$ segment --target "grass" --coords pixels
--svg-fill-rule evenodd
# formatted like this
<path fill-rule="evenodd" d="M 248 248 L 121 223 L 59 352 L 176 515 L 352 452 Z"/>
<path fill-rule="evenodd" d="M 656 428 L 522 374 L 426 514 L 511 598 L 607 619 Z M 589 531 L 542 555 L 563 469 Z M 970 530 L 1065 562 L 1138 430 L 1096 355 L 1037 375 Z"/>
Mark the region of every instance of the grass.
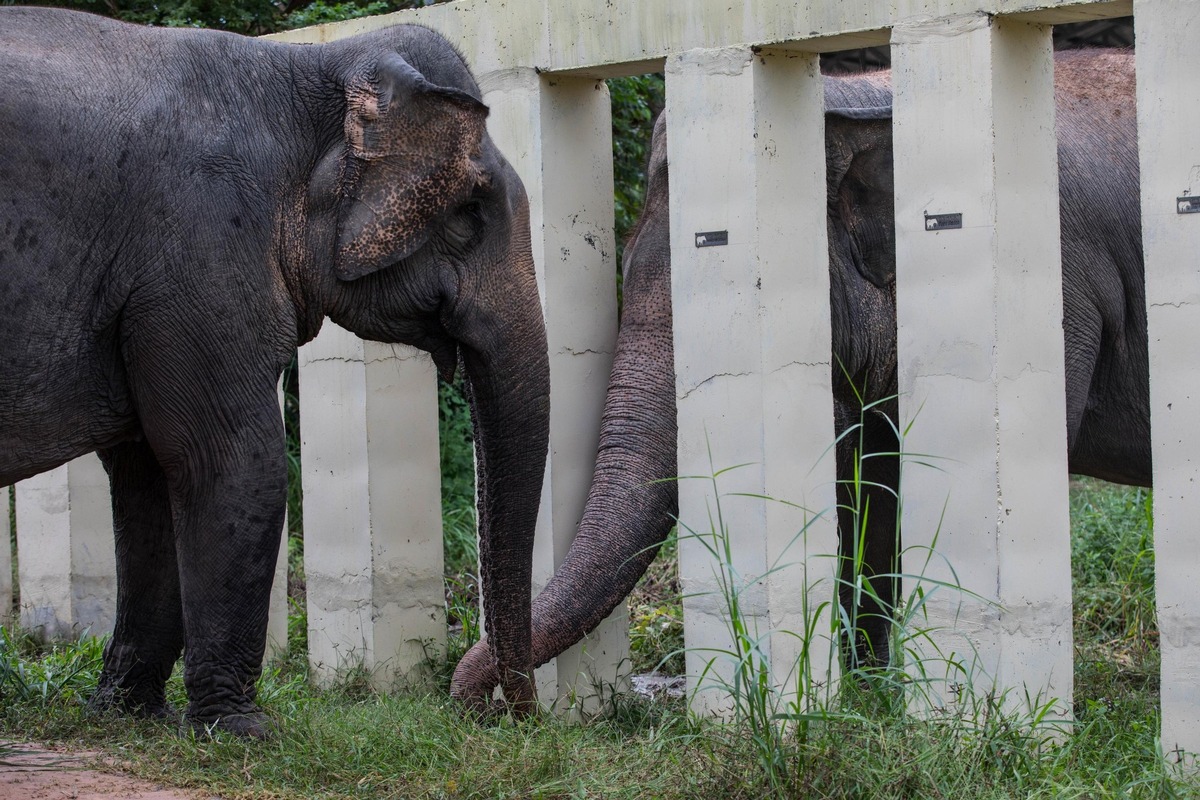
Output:
<path fill-rule="evenodd" d="M 1159 650 L 1155 614 L 1151 498 L 1149 490 L 1113 485 L 1089 477 L 1072 480 L 1071 498 L 1076 676 L 1075 714 L 1079 736 L 1105 744 L 1092 751 L 1075 747 L 1071 766 L 1085 771 L 1101 782 L 1137 785 L 1140 780 L 1149 780 L 1141 791 L 1157 793 L 1154 765 L 1159 755 L 1152 746 L 1159 727 Z"/>
<path fill-rule="evenodd" d="M 1075 727 L 1061 742 L 1028 727 L 1028 717 L 1004 712 L 997 698 L 984 697 L 971 714 L 926 718 L 911 715 L 865 680 L 843 681 L 841 693 L 824 714 L 811 714 L 803 731 L 769 710 L 752 725 L 745 717 L 725 726 L 690 716 L 682 705 L 617 696 L 609 713 L 574 725 L 547 716 L 518 724 L 506 719 L 488 727 L 463 719 L 444 693 L 452 662 L 440 662 L 441 690 L 425 694 L 375 692 L 360 671 L 350 670 L 338 685 L 325 691 L 309 685 L 302 638 L 294 641 L 289 658 L 262 677 L 259 699 L 278 725 L 280 734 L 268 743 L 199 739 L 173 725 L 89 716 L 83 703 L 99 672 L 101 643 L 94 640 L 48 647 L 9 629 L 0 634 L 0 739 L 58 741 L 77 748 L 98 750 L 122 769 L 155 781 L 243 798 L 572 797 L 755 798 L 768 796 L 857 798 L 1184 797 L 1200 795 L 1200 781 L 1173 778 L 1154 742 L 1158 728 L 1158 643 L 1154 622 L 1152 536 L 1148 492 L 1081 478 L 1071 486 L 1076 656 Z M 635 664 L 679 671 L 679 597 L 673 540 L 655 562 L 631 599 Z M 450 594 L 463 628 L 451 653 L 460 653 L 472 634 L 473 584 L 467 570 L 461 590 Z M 168 685 L 174 703 L 184 704 L 179 674 Z M 295 606 L 293 632 L 303 631 L 302 607 Z"/>
<path fill-rule="evenodd" d="M 198 787 L 230 797 L 344 798 L 471 797 L 582 797 L 599 785 L 611 787 L 605 797 L 686 797 L 705 790 L 706 775 L 691 773 L 691 766 L 701 753 L 684 715 L 667 721 L 647 710 L 620 713 L 585 725 L 572 725 L 549 718 L 520 723 L 505 720 L 488 728 L 464 719 L 445 695 L 375 694 L 359 676 L 351 675 L 336 688 L 323 692 L 307 685 L 302 659 L 293 659 L 264 676 L 260 690 L 262 702 L 279 725 L 280 735 L 267 743 L 248 743 L 224 737 L 202 740 L 163 723 L 114 721 L 89 715 L 79 697 L 53 693 L 45 698 L 6 696 L 0 723 L 0 737 L 59 741 L 99 749 L 118 759 L 123 769 L 149 779 L 186 787 Z M 184 699 L 178 674 L 169 684 L 169 696 L 178 704 Z M 94 680 L 100 662 L 95 651 L 84 680 Z"/>
<path fill-rule="evenodd" d="M 627 600 L 630 613 L 630 647 L 633 674 L 657 673 L 674 676 L 685 674 L 684 653 L 683 618 L 678 571 L 678 540 L 673 530 Z"/>

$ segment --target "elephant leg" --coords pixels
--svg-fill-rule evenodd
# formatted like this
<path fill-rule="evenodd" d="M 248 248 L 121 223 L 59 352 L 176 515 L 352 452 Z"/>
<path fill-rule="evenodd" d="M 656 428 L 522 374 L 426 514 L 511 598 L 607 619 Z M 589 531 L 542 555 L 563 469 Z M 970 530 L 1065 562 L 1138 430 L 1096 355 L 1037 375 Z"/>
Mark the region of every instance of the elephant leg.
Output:
<path fill-rule="evenodd" d="M 1100 352 L 1103 330 L 1103 321 L 1099 310 L 1072 285 L 1068 284 L 1064 272 L 1064 344 L 1068 453 L 1074 453 L 1077 445 Z"/>
<path fill-rule="evenodd" d="M 236 307 L 219 314 L 206 309 L 227 307 L 206 296 L 182 303 L 160 304 L 157 295 L 133 306 L 143 314 L 124 317 L 122 353 L 143 435 L 162 471 L 169 498 L 184 637 L 184 680 L 189 702 L 184 717 L 198 729 L 210 727 L 257 738 L 270 733 L 266 718 L 256 707 L 256 681 L 262 669 L 270 594 L 286 508 L 287 475 L 283 424 L 276 387 L 287 350 L 265 353 L 257 336 L 270 339 L 271 326 L 249 326 L 247 311 Z"/>
<path fill-rule="evenodd" d="M 168 470 L 174 516 L 186 644 L 184 678 L 189 700 L 186 716 L 196 727 L 213 726 L 245 736 L 262 737 L 270 731 L 265 717 L 256 707 L 256 683 L 262 669 L 270 594 L 286 506 L 286 473 L 282 424 L 275 405 L 255 415 L 239 440 L 206 447 L 201 459 Z"/>
<path fill-rule="evenodd" d="M 886 665 L 889 655 L 889 637 L 897 596 L 896 560 L 900 549 L 900 530 L 898 517 L 899 443 L 890 421 L 881 413 L 869 411 L 839 441 L 837 449 L 837 492 L 841 563 L 840 604 L 853 629 L 853 647 L 847 639 L 843 656 L 849 666 Z M 839 414 L 839 435 L 849 427 L 841 425 L 844 414 Z"/>
<path fill-rule="evenodd" d="M 148 444 L 130 441 L 99 453 L 111 481 L 118 591 L 115 630 L 105 649 L 103 669 L 91 705 L 95 708 L 114 708 L 150 716 L 174 715 L 165 700 L 164 686 L 183 649 L 184 639 L 177 560 L 166 479 Z"/>

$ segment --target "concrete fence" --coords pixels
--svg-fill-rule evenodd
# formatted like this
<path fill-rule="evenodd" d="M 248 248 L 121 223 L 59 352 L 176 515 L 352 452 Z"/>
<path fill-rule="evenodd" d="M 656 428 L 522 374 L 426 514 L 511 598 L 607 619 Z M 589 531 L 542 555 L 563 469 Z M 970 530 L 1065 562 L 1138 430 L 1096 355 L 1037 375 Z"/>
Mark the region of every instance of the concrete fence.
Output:
<path fill-rule="evenodd" d="M 1067 475 L 1051 24 L 1135 15 L 1143 228 L 1149 312 L 1158 616 L 1162 639 L 1163 750 L 1200 752 L 1200 613 L 1189 602 L 1200 573 L 1200 455 L 1200 369 L 1192 342 L 1200 326 L 1200 215 L 1184 214 L 1179 199 L 1200 191 L 1200 88 L 1194 54 L 1200 11 L 1196 0 L 844 0 L 803 4 L 790 0 L 609 0 L 605 2 L 462 0 L 454 3 L 280 35 L 292 42 L 325 41 L 402 20 L 429 25 L 447 35 L 472 63 L 492 111 L 488 128 L 526 183 L 551 353 L 551 449 L 535 556 L 535 593 L 567 552 L 587 492 L 615 331 L 611 145 L 606 77 L 665 70 L 671 159 L 671 209 L 680 473 L 699 476 L 733 464 L 752 464 L 723 478 L 722 490 L 778 497 L 815 510 L 834 508 L 833 459 L 818 460 L 833 441 L 820 52 L 892 43 L 901 418 L 917 419 L 905 447 L 942 458 L 948 468 L 906 472 L 903 518 L 907 546 L 933 543 L 977 601 L 946 593 L 930 603 L 938 643 L 972 662 L 979 688 L 1020 687 L 1055 702 L 1054 715 L 1069 718 L 1073 689 Z M 310 658 L 319 677 L 361 660 L 383 680 L 405 671 L 445 639 L 438 504 L 435 379 L 427 356 L 359 341 L 329 324 L 300 354 Z M 22 618 L 56 633 L 111 625 L 111 557 L 101 478 L 91 456 L 16 487 Z M 805 514 L 789 506 L 730 497 L 724 509 L 739 573 L 760 576 L 781 559 L 797 566 L 770 576 L 744 598 L 746 612 L 765 628 L 800 630 L 803 611 L 831 597 L 836 536 L 832 514 L 811 521 L 803 553 L 788 552 Z M 617 682 L 628 650 L 622 611 L 585 642 L 538 672 L 547 702 L 585 697 L 596 682 Z M 682 542 L 680 556 L 688 647 L 723 647 L 728 643 L 708 558 L 696 542 Z M 709 498 L 702 481 L 681 482 L 681 519 L 703 529 Z M 962 229 L 929 231 L 924 213 L 961 213 Z M 695 235 L 727 230 L 726 246 L 695 248 Z M 793 659 L 798 640 L 771 641 L 777 663 Z M 905 560 L 905 571 L 943 580 L 950 573 Z M 698 673 L 704 656 L 692 653 L 688 672 Z"/>

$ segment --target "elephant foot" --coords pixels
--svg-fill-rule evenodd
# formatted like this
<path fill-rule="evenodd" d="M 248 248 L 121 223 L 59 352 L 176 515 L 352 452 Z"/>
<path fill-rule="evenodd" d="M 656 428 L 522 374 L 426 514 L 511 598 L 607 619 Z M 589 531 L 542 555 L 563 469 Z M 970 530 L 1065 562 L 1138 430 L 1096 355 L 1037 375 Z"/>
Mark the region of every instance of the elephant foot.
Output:
<path fill-rule="evenodd" d="M 178 721 L 181 713 L 161 696 L 147 698 L 144 693 L 122 689 L 111 685 L 105 685 L 103 681 L 88 701 L 87 708 L 93 714 L 114 714 L 131 716 L 136 718 L 169 721 Z"/>
<path fill-rule="evenodd" d="M 220 716 L 211 719 L 204 719 L 188 716 L 186 722 L 197 736 L 210 737 L 219 732 L 229 733 L 240 738 L 263 741 L 272 738 L 276 732 L 276 727 L 264 712 L 257 711 L 253 712 Z"/>
<path fill-rule="evenodd" d="M 133 647 L 110 642 L 105 650 L 104 659 L 105 664 L 96 689 L 88 702 L 88 709 L 94 713 L 114 713 L 149 719 L 179 720 L 179 712 L 165 700 L 166 676 L 160 674 L 158 670 L 149 669 L 138 657 Z"/>
<path fill-rule="evenodd" d="M 890 666 L 890 642 L 891 624 L 889 620 L 878 618 L 865 623 L 855 636 L 852 666 L 869 670 L 878 670 Z"/>

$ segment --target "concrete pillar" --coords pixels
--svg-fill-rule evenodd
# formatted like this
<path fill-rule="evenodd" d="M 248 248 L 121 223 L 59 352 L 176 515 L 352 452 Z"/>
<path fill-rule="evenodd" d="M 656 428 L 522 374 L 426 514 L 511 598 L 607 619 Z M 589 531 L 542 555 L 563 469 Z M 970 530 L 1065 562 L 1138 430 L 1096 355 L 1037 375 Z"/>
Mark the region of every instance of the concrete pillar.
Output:
<path fill-rule="evenodd" d="M 269 662 L 287 653 L 288 614 L 287 591 L 288 586 L 287 527 L 287 520 L 285 515 L 285 524 L 282 532 L 280 549 L 271 591 L 268 620 L 266 649 L 264 653 L 264 661 Z"/>
<path fill-rule="evenodd" d="M 111 503 L 108 478 L 98 458 L 90 453 L 58 468 L 18 483 L 15 487 L 17 508 L 17 535 L 21 625 L 51 640 L 74 639 L 86 630 L 94 636 L 112 632 L 115 615 L 116 589 Z"/>
<path fill-rule="evenodd" d="M 1195 769 L 1200 740 L 1200 621 L 1195 602 L 1195 584 L 1200 571 L 1200 544 L 1195 525 L 1200 509 L 1196 486 L 1200 478 L 1200 440 L 1195 433 L 1200 410 L 1200 366 L 1195 357 L 1194 338 L 1200 327 L 1200 279 L 1196 255 L 1200 250 L 1200 213 L 1185 213 L 1197 202 L 1184 199 L 1200 195 L 1200 89 L 1195 66 L 1195 37 L 1200 28 L 1200 6 L 1192 0 L 1134 0 L 1137 41 L 1137 109 L 1149 341 L 1153 457 L 1155 564 L 1161 661 L 1162 749 L 1172 762 L 1186 759 L 1188 768 Z"/>
<path fill-rule="evenodd" d="M 280 546 L 270 598 L 267 633 L 267 642 L 263 661 L 268 662 L 287 653 L 288 614 L 287 592 L 288 584 L 288 518 L 285 514 Z M 282 412 L 284 401 L 281 382 L 279 387 L 280 407 Z"/>
<path fill-rule="evenodd" d="M 0 487 L 0 624 L 8 624 L 12 607 L 13 595 L 12 575 L 13 533 L 10 525 L 11 495 L 11 487 Z"/>
<path fill-rule="evenodd" d="M 316 339 L 299 350 L 309 661 L 315 677 L 321 683 L 333 682 L 342 670 L 360 665 L 371 671 L 374 684 L 388 689 L 398 680 L 423 677 L 415 671 L 428 655 L 444 651 L 446 636 L 437 426 L 438 419 L 435 369 L 428 356 L 410 348 L 363 341 L 328 321 Z"/>
<path fill-rule="evenodd" d="M 615 258 L 610 97 L 603 81 L 589 78 L 538 75 L 533 69 L 515 69 L 485 76 L 482 85 L 490 109 L 489 133 L 522 178 L 529 196 L 533 251 L 546 319 L 551 375 L 551 434 L 549 459 L 535 546 L 534 595 L 539 592 L 565 557 L 574 538 L 592 479 L 601 417 L 616 338 Z M 623 604 L 589 636 L 536 673 L 541 700 L 561 711 L 595 709 L 598 689 L 624 688 L 628 671 L 628 613 Z"/>
<path fill-rule="evenodd" d="M 923 585 L 928 616 L 911 626 L 936 629 L 908 644 L 928 659 L 910 669 L 947 682 L 927 686 L 934 707 L 953 702 L 963 687 L 981 696 L 995 688 L 1010 690 L 1008 707 L 1023 708 L 1025 696 L 1057 700 L 1053 713 L 1059 720 L 1070 716 L 1073 682 L 1061 275 L 1050 28 L 969 15 L 901 24 L 892 33 L 900 414 L 903 422 L 915 421 L 903 447 L 908 454 L 902 477 L 905 597 Z M 961 585 L 963 591 L 935 586 L 934 580 Z M 964 662 L 968 675 L 952 667 L 950 658 Z"/>
<path fill-rule="evenodd" d="M 836 669 L 830 656 L 828 611 L 837 594 L 834 579 L 836 545 L 829 305 L 822 86 L 815 55 L 752 53 L 749 49 L 691 50 L 666 61 L 675 358 L 681 476 L 703 476 L 744 464 L 715 481 L 684 479 L 679 483 L 681 522 L 697 534 L 724 528 L 738 579 L 739 603 L 749 629 L 762 637 L 763 656 L 770 658 L 775 684 L 793 686 L 801 635 L 824 603 L 810 643 L 813 677 L 831 689 Z M 731 648 L 727 609 L 715 576 L 716 565 L 704 544 L 681 529 L 680 556 L 689 680 L 692 691 L 714 651 Z M 729 709 L 721 691 L 706 690 L 695 696 L 698 709 L 722 713 Z M 714 666 L 727 681 L 732 666 L 719 657 Z M 774 499 L 731 495 L 737 491 Z"/>

